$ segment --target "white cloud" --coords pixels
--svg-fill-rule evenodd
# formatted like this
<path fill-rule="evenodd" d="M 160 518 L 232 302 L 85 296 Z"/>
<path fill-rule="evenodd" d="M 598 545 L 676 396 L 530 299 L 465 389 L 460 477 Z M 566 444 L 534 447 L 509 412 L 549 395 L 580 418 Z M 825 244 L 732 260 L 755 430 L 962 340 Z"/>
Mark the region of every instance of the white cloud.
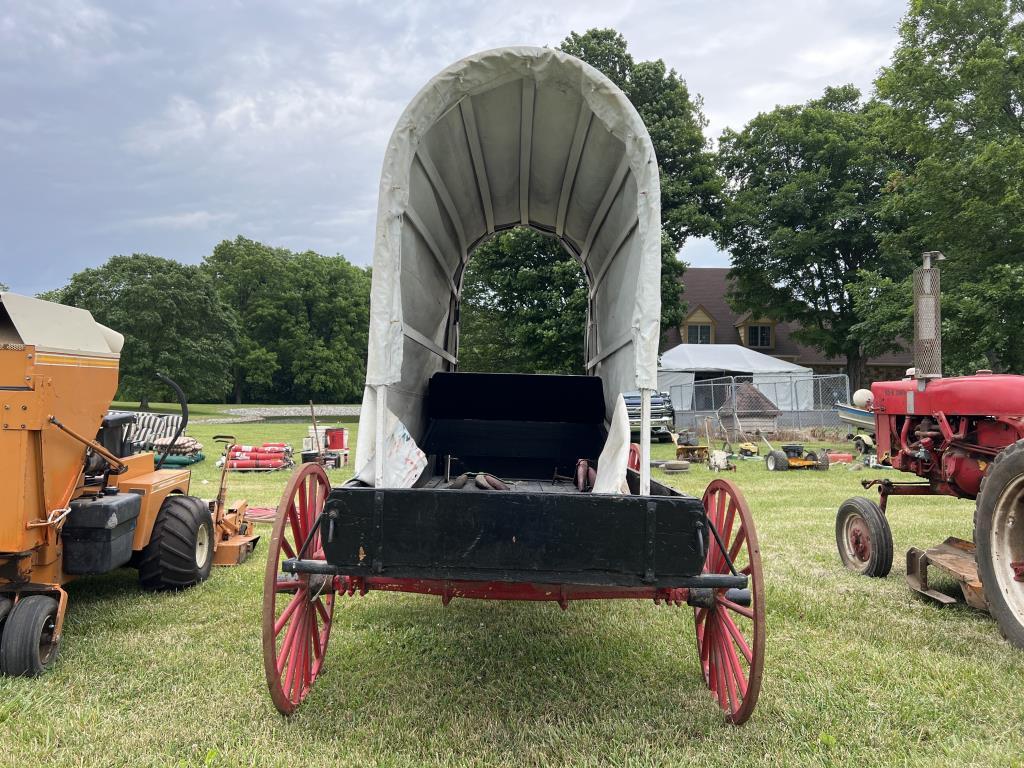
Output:
<path fill-rule="evenodd" d="M 210 224 L 229 221 L 235 218 L 233 214 L 221 213 L 214 213 L 203 210 L 182 212 L 143 217 L 127 220 L 121 223 L 118 228 L 156 228 L 176 230 L 200 230 L 209 228 Z"/>
<path fill-rule="evenodd" d="M 557 45 L 570 31 L 612 26 L 624 34 L 636 59 L 663 58 L 704 100 L 711 138 L 780 103 L 802 102 L 819 95 L 825 86 L 853 82 L 866 91 L 891 50 L 904 0 L 790 0 L 785 3 L 757 3 L 746 0 L 591 0 L 554 3 L 549 0 L 420 0 L 305 0 L 301 3 L 140 4 L 122 0 L 53 0 L 0 5 L 0 193 L 18 189 L 5 197 L 0 271 L 5 281 L 31 292 L 54 286 L 35 283 L 39 256 L 59 261 L 67 274 L 117 253 L 139 250 L 196 261 L 220 238 L 239 232 L 273 243 L 342 253 L 363 264 L 371 257 L 380 163 L 394 123 L 413 95 L 441 68 L 474 51 L 510 44 Z M 711 243 L 700 240 L 683 255 L 706 264 L 718 258 Z"/>
<path fill-rule="evenodd" d="M 207 117 L 202 108 L 196 101 L 180 95 L 171 95 L 167 105 L 160 117 L 148 121 L 130 131 L 127 146 L 130 150 L 145 153 L 160 153 L 183 144 L 192 144 L 201 142 L 207 133 Z"/>

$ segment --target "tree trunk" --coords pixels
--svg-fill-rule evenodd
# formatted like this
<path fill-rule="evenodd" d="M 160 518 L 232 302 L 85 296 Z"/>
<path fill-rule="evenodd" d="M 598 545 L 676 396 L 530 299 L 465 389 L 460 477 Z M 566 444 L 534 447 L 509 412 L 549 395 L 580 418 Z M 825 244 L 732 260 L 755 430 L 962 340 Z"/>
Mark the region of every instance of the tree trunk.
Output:
<path fill-rule="evenodd" d="M 867 359 L 859 350 L 847 354 L 847 359 L 846 372 L 848 376 L 851 394 L 859 389 L 866 388 L 870 386 L 867 375 Z"/>
<path fill-rule="evenodd" d="M 234 379 L 234 403 L 239 405 L 243 403 L 242 396 L 242 376 L 240 371 L 236 371 Z"/>
<path fill-rule="evenodd" d="M 144 394 L 140 400 L 139 407 L 139 411 L 148 411 L 150 407 L 150 403 L 149 399 L 148 394 Z"/>

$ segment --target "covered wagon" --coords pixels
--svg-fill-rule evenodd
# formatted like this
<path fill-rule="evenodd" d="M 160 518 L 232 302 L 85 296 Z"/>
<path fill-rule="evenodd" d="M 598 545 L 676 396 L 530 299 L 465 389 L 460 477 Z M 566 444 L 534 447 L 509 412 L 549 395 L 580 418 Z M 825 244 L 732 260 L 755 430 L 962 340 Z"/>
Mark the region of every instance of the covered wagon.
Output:
<path fill-rule="evenodd" d="M 661 243 L 658 165 L 644 123 L 622 92 L 593 67 L 555 50 L 518 47 L 488 51 L 456 62 L 429 81 L 404 111 L 388 144 L 381 178 L 374 258 L 366 386 L 360 418 L 354 479 L 333 489 L 321 467 L 306 463 L 295 472 L 280 504 L 270 546 L 264 597 L 264 657 L 269 687 L 277 708 L 288 714 L 305 698 L 323 668 L 335 600 L 375 590 L 432 594 L 446 603 L 455 598 L 550 601 L 565 607 L 573 600 L 626 598 L 694 608 L 700 669 L 731 722 L 747 720 L 758 698 L 764 653 L 764 596 L 757 536 L 744 498 L 731 483 L 716 479 L 698 499 L 652 481 L 649 468 L 650 396 L 657 386 Z M 459 311 L 464 272 L 475 248 L 496 232 L 526 226 L 557 238 L 581 265 L 588 287 L 585 376 L 459 373 Z M 642 443 L 633 447 L 621 392 L 642 392 Z"/>

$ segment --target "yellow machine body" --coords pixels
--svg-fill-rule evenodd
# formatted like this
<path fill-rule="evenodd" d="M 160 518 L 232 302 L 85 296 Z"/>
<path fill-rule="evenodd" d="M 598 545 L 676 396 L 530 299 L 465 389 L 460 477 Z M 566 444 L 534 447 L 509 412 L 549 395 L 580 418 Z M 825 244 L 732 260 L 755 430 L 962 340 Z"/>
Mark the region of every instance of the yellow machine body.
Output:
<path fill-rule="evenodd" d="M 85 486 L 84 466 L 88 446 L 73 435 L 95 437 L 117 389 L 121 337 L 95 322 L 89 312 L 5 293 L 0 304 L 0 454 L 8 465 L 0 482 L 0 592 L 60 592 L 57 588 L 74 577 L 63 573 L 60 531 L 70 502 L 86 493 L 103 491 Z M 125 471 L 109 475 L 108 486 L 142 495 L 141 511 L 134 532 L 133 550 L 140 550 L 148 543 L 159 508 L 169 493 L 188 494 L 190 477 L 188 470 L 155 470 L 152 452 L 120 459 Z M 27 343 L 27 337 L 41 340 L 41 344 Z"/>
<path fill-rule="evenodd" d="M 6 465 L 0 481 L 0 615 L 28 596 L 40 594 L 55 597 L 59 604 L 51 643 L 59 642 L 67 598 L 62 586 L 76 576 L 65 571 L 66 554 L 61 534 L 76 499 L 135 494 L 141 497 L 131 547 L 136 555 L 149 545 L 161 507 L 170 494 L 188 495 L 191 475 L 188 469 L 156 469 L 153 452 L 122 457 L 113 455 L 95 440 L 117 390 L 120 352 L 124 337 L 96 322 L 87 311 L 8 293 L 0 293 L 0 453 Z M 246 502 L 238 502 L 229 509 L 221 502 L 209 502 L 213 535 L 213 565 L 232 565 L 244 561 L 258 540 L 245 519 Z M 96 473 L 86 469 L 88 461 L 102 457 L 111 471 Z"/>

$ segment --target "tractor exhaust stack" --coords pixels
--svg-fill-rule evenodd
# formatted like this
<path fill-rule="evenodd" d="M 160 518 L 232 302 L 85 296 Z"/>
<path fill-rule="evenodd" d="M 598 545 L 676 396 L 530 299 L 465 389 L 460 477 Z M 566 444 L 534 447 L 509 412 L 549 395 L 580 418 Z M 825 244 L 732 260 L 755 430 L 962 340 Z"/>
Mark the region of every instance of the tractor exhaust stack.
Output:
<path fill-rule="evenodd" d="M 932 266 L 932 262 L 944 260 L 945 256 L 938 250 L 923 253 L 923 266 L 916 269 L 913 274 L 914 326 L 914 378 L 921 380 L 933 379 L 942 377 L 941 330 L 941 305 L 940 270 Z"/>

